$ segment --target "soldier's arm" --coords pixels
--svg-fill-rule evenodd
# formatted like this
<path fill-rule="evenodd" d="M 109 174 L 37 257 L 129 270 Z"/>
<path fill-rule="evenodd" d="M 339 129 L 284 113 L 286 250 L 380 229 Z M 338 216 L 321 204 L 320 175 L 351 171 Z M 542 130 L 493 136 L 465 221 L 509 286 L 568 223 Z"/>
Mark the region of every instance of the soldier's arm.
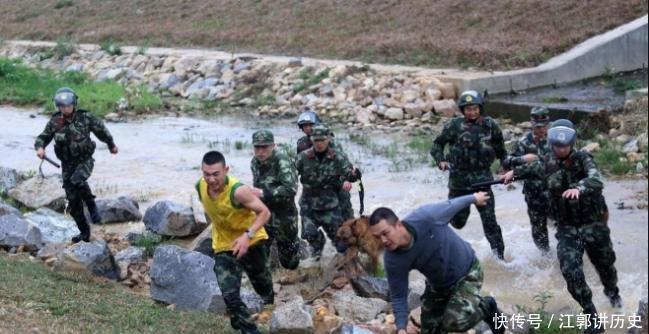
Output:
<path fill-rule="evenodd" d="M 517 166 L 513 169 L 513 175 L 515 179 L 522 179 L 531 178 L 540 179 L 544 179 L 545 171 L 544 166 L 542 162 L 537 160 L 529 164 L 524 164 Z"/>
<path fill-rule="evenodd" d="M 339 152 L 337 149 L 336 154 L 339 161 L 339 164 L 342 177 L 341 183 L 345 181 L 354 182 L 358 181 L 361 177 L 361 173 L 359 169 L 354 167 L 349 160 L 347 156 L 344 152 Z"/>
<path fill-rule="evenodd" d="M 433 141 L 433 145 L 431 149 L 430 153 L 436 164 L 443 161 L 448 161 L 444 154 L 445 147 L 448 143 L 452 142 L 452 134 L 451 123 L 453 122 L 448 122 L 444 127 L 442 131 L 438 137 Z"/>
<path fill-rule="evenodd" d="M 492 146 L 495 152 L 496 157 L 502 162 L 507 156 L 507 152 L 505 147 L 503 134 L 500 128 L 494 120 L 494 126 L 492 129 Z"/>
<path fill-rule="evenodd" d="M 38 135 L 35 141 L 34 147 L 37 151 L 40 148 L 44 148 L 50 143 L 53 138 L 56 131 L 55 125 L 52 121 L 48 121 L 42 133 Z"/>
<path fill-rule="evenodd" d="M 523 144 L 523 138 L 517 144 L 513 152 L 503 160 L 503 169 L 510 170 L 517 166 L 524 164 L 525 162 L 522 157 L 525 153 L 525 148 Z"/>
<path fill-rule="evenodd" d="M 268 203 L 276 200 L 283 201 L 288 198 L 293 199 L 297 192 L 297 173 L 295 167 L 289 157 L 285 156 L 279 158 L 279 162 L 278 171 L 279 169 L 278 179 L 279 185 L 271 189 L 267 188 L 263 188 L 263 200 Z"/>
<path fill-rule="evenodd" d="M 107 144 L 112 151 L 116 146 L 114 142 L 113 138 L 109 131 L 104 124 L 102 120 L 89 114 L 90 120 L 91 130 L 99 140 Z"/>
<path fill-rule="evenodd" d="M 604 186 L 603 182 L 602 177 L 592 157 L 588 154 L 584 154 L 582 161 L 582 165 L 585 171 L 587 176 L 583 179 L 579 180 L 575 188 L 577 188 L 581 194 L 590 194 L 596 192 L 600 192 Z"/>

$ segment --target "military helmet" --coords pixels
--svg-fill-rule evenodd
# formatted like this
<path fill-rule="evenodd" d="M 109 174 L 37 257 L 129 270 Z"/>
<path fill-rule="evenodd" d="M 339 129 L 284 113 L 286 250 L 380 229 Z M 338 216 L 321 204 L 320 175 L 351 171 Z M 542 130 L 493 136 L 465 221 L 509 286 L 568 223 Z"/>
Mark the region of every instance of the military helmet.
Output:
<path fill-rule="evenodd" d="M 313 128 L 313 132 L 311 136 L 312 141 L 322 140 L 328 138 L 331 134 L 330 129 L 326 126 L 322 124 L 318 124 Z"/>
<path fill-rule="evenodd" d="M 311 124 L 315 125 L 320 123 L 320 121 L 316 113 L 312 111 L 305 111 L 300 114 L 297 123 L 299 127 L 301 127 L 306 124 Z"/>
<path fill-rule="evenodd" d="M 567 119 L 558 119 L 553 122 L 552 121 L 551 127 L 557 127 L 562 126 L 574 129 L 574 123 Z"/>
<path fill-rule="evenodd" d="M 536 126 L 543 125 L 547 125 L 549 122 L 549 111 L 547 108 L 540 106 L 536 106 L 531 109 L 530 114 L 532 123 Z"/>
<path fill-rule="evenodd" d="M 480 106 L 482 112 L 484 105 L 484 101 L 482 95 L 478 92 L 474 90 L 468 90 L 461 93 L 458 102 L 458 106 L 463 113 L 464 111 L 464 107 L 471 105 L 476 105 Z"/>
<path fill-rule="evenodd" d="M 72 105 L 72 106 L 76 107 L 77 103 L 77 96 L 75 92 L 70 88 L 66 87 L 62 87 L 57 90 L 54 97 L 54 103 L 57 108 L 63 106 L 68 106 Z"/>
<path fill-rule="evenodd" d="M 571 146 L 575 144 L 577 137 L 577 133 L 573 128 L 566 125 L 555 125 L 553 124 L 552 128 L 548 132 L 548 140 L 551 145 L 562 146 Z"/>

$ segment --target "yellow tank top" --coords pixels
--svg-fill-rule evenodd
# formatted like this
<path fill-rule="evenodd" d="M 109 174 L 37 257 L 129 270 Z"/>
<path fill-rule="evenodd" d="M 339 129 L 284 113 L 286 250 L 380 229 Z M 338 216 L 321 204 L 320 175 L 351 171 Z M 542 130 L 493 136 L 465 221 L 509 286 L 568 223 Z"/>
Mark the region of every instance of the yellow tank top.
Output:
<path fill-rule="evenodd" d="M 236 178 L 227 176 L 225 182 L 226 184 L 223 191 L 215 198 L 211 198 L 208 193 L 207 184 L 205 180 L 201 178 L 197 186 L 201 202 L 212 223 L 212 247 L 215 253 L 227 251 L 232 251 L 232 245 L 235 240 L 246 232 L 251 227 L 256 216 L 253 211 L 234 202 L 234 193 L 237 188 L 242 185 Z M 250 247 L 262 240 L 268 239 L 268 235 L 263 227 L 256 232 L 254 237 L 250 241 Z"/>

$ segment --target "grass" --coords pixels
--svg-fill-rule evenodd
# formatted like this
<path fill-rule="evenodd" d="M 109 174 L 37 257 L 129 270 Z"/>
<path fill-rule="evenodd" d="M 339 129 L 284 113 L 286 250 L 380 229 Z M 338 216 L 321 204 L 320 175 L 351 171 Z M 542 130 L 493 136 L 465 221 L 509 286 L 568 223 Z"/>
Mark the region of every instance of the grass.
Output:
<path fill-rule="evenodd" d="M 404 146 L 400 141 L 394 141 L 387 144 L 378 144 L 370 140 L 368 135 L 360 133 L 358 134 L 350 133 L 348 138 L 342 138 L 338 139 L 343 141 L 347 140 L 360 146 L 364 147 L 369 150 L 371 154 L 381 156 L 387 159 L 391 163 L 387 171 L 397 173 L 411 170 L 416 167 L 430 165 L 432 159 L 429 154 L 432 144 L 429 136 L 410 136 Z"/>
<path fill-rule="evenodd" d="M 538 319 L 532 319 L 537 322 L 539 326 L 533 325 L 531 321 L 527 321 L 530 325 L 528 334 L 577 334 L 582 332 L 583 328 L 561 328 L 562 322 L 558 321 L 558 317 L 554 317 L 544 309 L 549 301 L 553 296 L 547 292 L 541 292 L 533 297 L 534 302 L 539 305 L 538 306 L 531 308 L 519 305 L 516 305 L 518 315 L 519 314 L 524 313 L 528 315 L 538 315 Z M 572 326 L 574 324 L 575 319 L 572 319 Z M 509 325 L 512 325 L 511 318 Z M 570 314 L 570 312 L 565 312 L 565 314 Z"/>
<path fill-rule="evenodd" d="M 63 37 L 57 39 L 56 44 L 53 48 L 39 53 L 40 60 L 44 60 L 47 59 L 52 58 L 56 60 L 61 60 L 67 56 L 71 55 L 76 49 L 76 43 L 69 37 Z"/>
<path fill-rule="evenodd" d="M 145 248 L 144 249 L 145 254 L 149 257 L 153 257 L 156 248 L 162 243 L 163 239 L 160 235 L 152 234 L 148 234 L 139 235 L 133 243 L 134 246 Z"/>
<path fill-rule="evenodd" d="M 147 87 L 138 87 L 131 89 L 135 93 L 129 94 L 124 86 L 114 81 L 93 82 L 87 75 L 81 72 L 57 72 L 40 68 L 30 68 L 17 60 L 0 57 L 0 103 L 5 103 L 23 106 L 28 105 L 43 106 L 47 113 L 53 113 L 55 109 L 52 98 L 57 89 L 64 86 L 74 89 L 79 97 L 79 107 L 90 111 L 95 115 L 100 117 L 117 110 L 117 102 L 122 98 L 128 98 L 130 111 L 143 112 L 163 108 L 163 103 L 159 97 L 148 92 Z"/>
<path fill-rule="evenodd" d="M 623 93 L 627 91 L 632 90 L 638 89 L 644 87 L 640 81 L 621 78 L 619 74 L 615 73 L 614 69 L 610 67 L 606 67 L 602 76 L 606 85 L 610 87 L 615 91 L 619 93 Z"/>
<path fill-rule="evenodd" d="M 118 56 L 122 54 L 121 45 L 116 43 L 115 42 L 111 40 L 107 40 L 99 43 L 100 49 L 104 51 L 109 55 Z"/>
<path fill-rule="evenodd" d="M 136 295 L 113 282 L 102 280 L 80 273 L 55 272 L 39 263 L 33 263 L 28 260 L 0 255 L 0 270 L 3 278 L 0 282 L 0 321 L 2 328 L 8 332 L 83 333 L 234 333 L 225 317 L 213 314 L 175 311 L 146 297 Z"/>
<path fill-rule="evenodd" d="M 594 158 L 598 167 L 601 171 L 615 175 L 624 175 L 634 170 L 635 169 L 635 165 L 629 162 L 625 154 L 618 148 L 606 141 L 599 141 L 600 149 L 594 153 Z"/>

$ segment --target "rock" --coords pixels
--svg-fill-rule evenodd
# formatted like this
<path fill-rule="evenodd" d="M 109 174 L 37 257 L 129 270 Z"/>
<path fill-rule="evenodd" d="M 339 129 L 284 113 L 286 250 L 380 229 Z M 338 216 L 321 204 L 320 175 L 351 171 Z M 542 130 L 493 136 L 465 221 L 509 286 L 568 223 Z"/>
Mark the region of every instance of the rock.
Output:
<path fill-rule="evenodd" d="M 455 101 L 451 99 L 445 99 L 443 100 L 437 100 L 432 102 L 435 112 L 449 118 L 454 117 L 457 113 L 461 113 Z"/>
<path fill-rule="evenodd" d="M 374 332 L 368 329 L 351 324 L 344 324 L 341 328 L 339 334 L 374 334 Z"/>
<path fill-rule="evenodd" d="M 9 196 L 29 208 L 33 209 L 37 209 L 41 207 L 47 207 L 57 211 L 62 212 L 65 206 L 65 193 L 62 187 L 62 183 L 58 177 L 49 177 L 45 178 L 39 177 L 32 177 L 16 186 L 16 187 L 8 191 Z"/>
<path fill-rule="evenodd" d="M 19 210 L 4 202 L 0 199 L 0 216 L 7 215 L 14 215 L 20 217 L 22 214 Z"/>
<path fill-rule="evenodd" d="M 42 241 L 45 243 L 64 243 L 70 241 L 72 237 L 78 235 L 80 232 L 75 223 L 72 219 L 68 218 L 62 214 L 47 208 L 41 208 L 33 212 L 25 214 L 25 218 L 30 224 L 39 229 L 41 233 Z"/>
<path fill-rule="evenodd" d="M 216 60 L 208 60 L 206 61 L 201 63 L 196 71 L 201 74 L 205 77 L 220 77 L 221 73 L 220 71 L 221 69 L 221 64 Z"/>
<path fill-rule="evenodd" d="M 175 74 L 171 73 L 161 73 L 159 77 L 159 85 L 156 87 L 160 90 L 167 90 L 172 87 L 180 83 L 180 79 Z"/>
<path fill-rule="evenodd" d="M 356 113 L 355 117 L 357 122 L 363 124 L 371 124 L 374 118 L 372 113 L 369 109 L 363 108 L 359 110 Z"/>
<path fill-rule="evenodd" d="M 425 90 L 425 94 L 428 100 L 433 101 L 441 99 L 442 93 L 439 89 L 433 88 Z"/>
<path fill-rule="evenodd" d="M 178 309 L 187 310 L 206 311 L 225 314 L 226 310 L 225 304 L 214 273 L 214 259 L 197 252 L 189 251 L 174 245 L 164 245 L 156 248 L 153 259 L 153 263 L 150 269 L 150 276 L 151 280 L 150 293 L 152 299 L 176 305 Z M 241 298 L 250 310 L 260 311 L 263 303 L 260 297 L 248 289 L 241 288 Z"/>
<path fill-rule="evenodd" d="M 591 154 L 599 150 L 600 148 L 600 147 L 599 143 L 595 142 L 591 142 L 584 146 L 581 150 L 587 152 Z"/>
<path fill-rule="evenodd" d="M 620 144 L 625 144 L 629 142 L 629 141 L 633 139 L 630 135 L 624 134 L 618 135 L 620 136 L 615 137 L 615 141 Z"/>
<path fill-rule="evenodd" d="M 424 105 L 420 102 L 421 103 L 408 103 L 404 105 L 404 109 L 407 114 L 413 117 L 420 118 L 426 106 Z"/>
<path fill-rule="evenodd" d="M 288 62 L 287 67 L 291 68 L 300 67 L 302 66 L 302 62 L 300 58 L 290 58 Z"/>
<path fill-rule="evenodd" d="M 45 262 L 53 265 L 60 253 L 62 253 L 67 248 L 69 244 L 67 243 L 50 243 L 45 245 L 37 251 L 36 257 Z"/>
<path fill-rule="evenodd" d="M 399 108 L 397 108 L 391 107 L 393 108 L 388 108 L 385 112 L 385 117 L 391 120 L 401 120 L 404 118 L 404 114 L 403 109 Z"/>
<path fill-rule="evenodd" d="M 645 160 L 645 154 L 643 153 L 630 152 L 626 154 L 627 158 L 627 160 L 631 163 L 637 163 Z"/>
<path fill-rule="evenodd" d="M 142 219 L 142 215 L 139 210 L 139 204 L 133 197 L 127 196 L 121 196 L 116 199 L 101 199 L 96 201 L 98 211 L 101 217 L 101 221 L 103 224 L 110 223 L 119 223 L 124 222 L 139 221 Z"/>
<path fill-rule="evenodd" d="M 73 63 L 67 66 L 64 71 L 67 72 L 79 72 L 83 71 L 84 65 L 82 62 L 75 62 L 77 63 Z"/>
<path fill-rule="evenodd" d="M 120 279 L 125 279 L 128 275 L 128 266 L 133 263 L 146 262 L 147 258 L 143 248 L 139 247 L 134 247 L 132 246 L 118 252 L 115 256 L 115 261 L 120 273 Z"/>
<path fill-rule="evenodd" d="M 270 333 L 293 334 L 309 334 L 314 332 L 314 325 L 311 316 L 305 308 L 304 301 L 299 295 L 288 301 L 283 305 L 277 307 L 274 311 L 271 320 Z"/>
<path fill-rule="evenodd" d="M 444 99 L 448 99 L 455 100 L 457 97 L 454 84 L 452 83 L 446 83 L 442 82 L 437 85 L 437 87 L 441 93 L 442 98 Z"/>
<path fill-rule="evenodd" d="M 75 271 L 80 270 L 84 270 L 94 275 L 106 277 L 110 279 L 117 279 L 119 275 L 114 259 L 105 241 L 103 240 L 95 240 L 91 242 L 80 242 L 69 247 L 58 255 L 55 267 L 59 269 Z"/>
<path fill-rule="evenodd" d="M 4 196 L 12 188 L 16 187 L 18 179 L 18 174 L 15 169 L 8 168 L 0 166 L 0 195 Z"/>
<path fill-rule="evenodd" d="M 23 247 L 30 251 L 40 249 L 43 245 L 41 232 L 26 220 L 17 215 L 7 214 L 0 216 L 0 247 L 12 248 L 13 247 Z"/>
<path fill-rule="evenodd" d="M 643 132 L 645 133 L 641 133 L 637 138 L 638 142 L 638 147 L 640 152 L 645 152 L 646 154 L 648 147 L 648 137 L 647 132 Z"/>
<path fill-rule="evenodd" d="M 188 248 L 196 252 L 198 252 L 208 256 L 212 257 L 214 254 L 212 246 L 212 228 L 211 224 L 198 235 L 190 245 Z"/>
<path fill-rule="evenodd" d="M 128 71 L 124 68 L 114 68 L 116 69 L 111 69 L 107 71 L 105 75 L 104 80 L 111 80 L 116 81 L 122 78 L 127 72 Z"/>
<path fill-rule="evenodd" d="M 161 201 L 146 210 L 143 221 L 148 230 L 161 235 L 172 236 L 185 236 L 194 235 L 199 233 L 207 226 L 197 224 L 194 219 L 193 213 L 191 208 L 186 206 L 168 201 Z"/>
<path fill-rule="evenodd" d="M 389 287 L 387 279 L 367 276 L 363 276 L 355 278 L 351 279 L 352 286 L 357 295 L 361 297 L 368 298 L 378 298 L 390 302 Z"/>
<path fill-rule="evenodd" d="M 376 298 L 363 298 L 355 295 L 344 290 L 342 290 L 335 293 L 332 297 L 332 301 L 338 315 L 346 319 L 363 322 L 369 321 L 376 318 L 377 315 L 387 310 L 388 304 L 386 301 Z"/>
<path fill-rule="evenodd" d="M 625 153 L 634 153 L 639 151 L 638 140 L 636 139 L 630 139 L 622 148 L 622 152 Z"/>

